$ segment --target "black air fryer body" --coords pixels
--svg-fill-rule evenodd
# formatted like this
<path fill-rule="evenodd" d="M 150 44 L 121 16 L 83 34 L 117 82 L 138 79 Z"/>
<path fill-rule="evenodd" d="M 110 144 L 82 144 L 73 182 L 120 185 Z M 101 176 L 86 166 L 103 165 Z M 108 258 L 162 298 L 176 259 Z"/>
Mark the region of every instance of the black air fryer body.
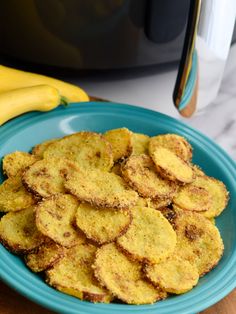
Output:
<path fill-rule="evenodd" d="M 190 0 L 182 0 L 177 3 L 171 0 L 48 0 L 9 0 L 0 2 L 0 50 L 1 54 L 40 64 L 57 66 L 61 67 L 86 70 L 91 69 L 111 69 L 135 67 L 140 66 L 168 64 L 180 60 L 184 39 L 189 9 Z"/>

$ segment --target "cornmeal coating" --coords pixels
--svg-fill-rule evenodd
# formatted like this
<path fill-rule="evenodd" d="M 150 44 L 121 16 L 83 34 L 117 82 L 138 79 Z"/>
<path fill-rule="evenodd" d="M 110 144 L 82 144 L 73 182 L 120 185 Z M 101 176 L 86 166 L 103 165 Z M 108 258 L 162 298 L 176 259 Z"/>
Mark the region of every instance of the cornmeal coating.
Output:
<path fill-rule="evenodd" d="M 201 188 L 206 190 L 209 194 L 211 198 L 211 205 L 203 214 L 206 218 L 211 218 L 219 216 L 226 207 L 228 203 L 229 197 L 229 193 L 226 188 L 223 182 L 212 177 L 206 176 L 207 175 L 203 176 L 198 176 L 192 184 L 195 187 Z"/>
<path fill-rule="evenodd" d="M 75 218 L 76 211 L 79 205 L 79 203 L 76 198 L 71 195 L 63 194 L 59 194 L 41 202 L 36 208 L 36 223 L 37 227 L 43 234 L 62 246 L 69 247 L 74 246 L 77 242 L 81 243 L 85 242 L 85 238 L 73 225 Z"/>
<path fill-rule="evenodd" d="M 58 193 L 65 193 L 64 182 L 67 175 L 71 172 L 75 171 L 78 167 L 78 165 L 72 161 L 61 158 L 60 159 L 56 158 L 49 159 L 43 159 L 35 163 L 26 170 L 22 178 L 22 180 L 27 190 L 37 196 L 44 198 L 54 195 Z"/>
<path fill-rule="evenodd" d="M 55 264 L 50 270 L 46 271 L 46 282 L 58 290 L 65 293 L 76 297 L 82 300 L 85 300 L 93 302 L 102 302 L 109 303 L 112 299 L 111 293 L 101 286 L 94 276 L 92 265 L 95 259 L 96 247 L 90 244 L 78 244 L 68 250 L 66 255 Z"/>
<path fill-rule="evenodd" d="M 117 128 L 119 129 L 114 129 L 110 130 L 105 133 L 104 134 L 104 138 L 111 144 L 112 148 L 113 161 L 116 162 L 119 160 L 124 158 L 130 155 L 132 151 L 132 146 L 131 139 L 132 133 L 126 128 Z"/>
<path fill-rule="evenodd" d="M 22 181 L 20 176 L 12 176 L 14 177 L 10 177 L 6 180 L 0 185 L 0 211 L 5 212 L 9 212 L 18 211 L 27 208 L 35 203 L 35 200 L 32 194 L 29 193 L 24 186 L 23 187 Z"/>
<path fill-rule="evenodd" d="M 209 192 L 204 188 L 195 186 L 194 183 L 192 184 L 186 185 L 181 188 L 180 188 L 179 192 L 175 195 L 173 199 L 173 203 L 177 205 L 179 207 L 185 210 L 204 212 L 208 210 L 212 207 L 212 203 L 213 201 L 211 196 Z"/>
<path fill-rule="evenodd" d="M 190 290 L 198 283 L 199 277 L 198 270 L 196 266 L 174 254 L 173 254 L 164 261 L 157 264 L 149 265 L 146 264 L 144 267 L 144 272 L 146 276 L 153 284 L 158 286 L 169 293 L 180 294 L 184 293 Z"/>
<path fill-rule="evenodd" d="M 49 240 L 44 243 L 28 254 L 24 256 L 24 259 L 27 266 L 34 272 L 40 272 L 46 270 L 50 268 L 63 257 L 65 253 L 65 249 L 61 246 L 54 242 L 54 241 Z"/>
<path fill-rule="evenodd" d="M 88 238 L 100 244 L 108 243 L 116 240 L 120 236 L 124 234 L 128 229 L 131 222 L 132 218 L 131 214 L 129 210 L 117 210 L 109 208 L 97 208 L 90 205 L 86 203 L 81 203 L 76 211 L 76 224 L 80 230 L 82 230 L 86 236 Z"/>
<path fill-rule="evenodd" d="M 132 154 L 135 155 L 148 154 L 148 150 L 149 146 L 150 137 L 147 135 L 139 133 L 134 133 L 133 131 L 132 136 L 132 148 L 133 146 Z"/>
<path fill-rule="evenodd" d="M 152 137 L 150 140 L 149 147 L 149 151 L 151 155 L 155 152 L 156 148 L 163 147 L 170 150 L 175 154 L 182 159 L 186 161 L 190 161 L 192 157 L 192 148 L 185 138 L 179 135 L 175 134 L 163 134 Z"/>
<path fill-rule="evenodd" d="M 0 221 L 0 240 L 3 245 L 7 248 L 14 253 L 19 254 L 26 253 L 31 251 L 42 244 L 45 240 L 45 238 L 42 234 L 37 228 L 35 222 L 35 212 L 33 206 L 28 208 L 20 211 L 14 212 L 10 212 L 3 216 Z"/>
<path fill-rule="evenodd" d="M 176 184 L 168 180 L 162 178 L 156 170 L 155 165 L 150 157 L 144 154 L 136 156 L 137 155 L 130 156 L 124 164 L 123 164 L 121 169 L 123 177 L 128 184 L 139 193 L 140 196 L 147 198 L 155 199 L 160 198 L 170 198 L 176 192 L 177 186 Z"/>
<path fill-rule="evenodd" d="M 121 252 L 117 248 L 114 243 L 104 245 L 97 250 L 96 257 L 93 267 L 96 277 L 102 285 L 103 285 L 121 300 L 129 304 L 144 304 L 153 303 L 159 300 L 166 298 L 167 294 L 161 288 L 156 288 L 143 279 L 142 269 L 142 265 L 134 261 L 130 260 Z"/>
<path fill-rule="evenodd" d="M 112 149 L 110 143 L 100 134 L 93 132 L 87 132 L 79 132 L 65 137 L 48 146 L 48 147 L 44 152 L 43 157 L 49 159 L 56 157 L 59 158 L 65 158 L 78 163 L 81 168 L 98 168 L 106 171 L 110 170 L 113 164 Z"/>
<path fill-rule="evenodd" d="M 224 247 L 223 242 L 218 229 L 210 220 L 206 218 L 201 214 L 195 212 L 185 211 L 179 211 L 178 209 L 176 218 L 174 223 L 177 236 L 177 240 L 176 251 L 180 257 L 188 261 L 192 264 L 195 264 L 199 272 L 199 276 L 203 276 L 217 265 L 223 254 Z"/>
<path fill-rule="evenodd" d="M 167 149 L 163 147 L 160 147 L 155 149 L 155 150 L 151 155 L 153 161 L 154 161 L 157 170 L 161 176 L 170 180 L 182 182 L 180 183 L 189 183 L 193 181 L 195 177 L 194 171 L 193 170 L 191 166 L 182 159 L 180 158 L 174 153 L 168 149 Z"/>
<path fill-rule="evenodd" d="M 127 232 L 122 236 L 117 239 L 117 245 L 121 248 L 123 252 L 135 260 L 144 262 L 153 263 L 157 263 L 163 260 L 167 257 L 172 254 L 176 245 L 176 234 L 173 228 L 166 218 L 161 214 L 161 212 L 152 208 L 144 207 L 138 207 L 138 206 L 132 209 L 133 220 Z"/>
<path fill-rule="evenodd" d="M 34 146 L 32 150 L 32 154 L 36 156 L 41 159 L 43 158 L 44 153 L 48 147 L 52 144 L 57 142 L 60 139 L 51 139 L 49 140 L 48 140 L 36 145 L 37 146 Z"/>
<path fill-rule="evenodd" d="M 22 175 L 22 174 L 26 167 L 27 167 L 38 161 L 37 157 L 26 152 L 16 151 L 14 152 L 4 156 L 2 164 L 4 174 L 8 177 L 18 176 Z"/>
<path fill-rule="evenodd" d="M 81 201 L 90 203 L 93 206 L 98 207 L 120 209 L 125 209 L 131 207 L 136 204 L 138 198 L 138 194 L 134 191 L 129 188 L 125 183 L 122 178 L 113 173 L 104 172 L 98 169 L 89 171 L 83 170 L 79 170 L 72 173 L 68 176 L 65 183 L 65 187 L 69 192 L 77 197 Z"/>

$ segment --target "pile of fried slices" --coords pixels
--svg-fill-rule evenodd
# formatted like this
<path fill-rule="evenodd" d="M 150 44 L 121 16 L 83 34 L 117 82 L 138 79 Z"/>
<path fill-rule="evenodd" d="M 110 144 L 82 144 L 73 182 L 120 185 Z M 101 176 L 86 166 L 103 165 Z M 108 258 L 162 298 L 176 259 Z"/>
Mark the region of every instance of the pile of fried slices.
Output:
<path fill-rule="evenodd" d="M 12 252 L 23 256 L 26 265 L 34 272 L 43 272 L 46 282 L 62 292 L 93 302 L 110 302 L 118 299 L 129 304 L 143 304 L 152 303 L 165 298 L 170 294 L 179 294 L 187 292 L 197 284 L 199 278 L 216 266 L 223 254 L 224 246 L 219 232 L 214 223 L 214 217 L 218 216 L 228 204 L 228 193 L 223 183 L 215 178 L 207 176 L 200 168 L 192 163 L 192 148 L 186 139 L 176 134 L 163 134 L 152 137 L 132 132 L 126 128 L 109 130 L 103 135 L 93 132 L 82 131 L 65 137 L 44 142 L 34 147 L 31 153 L 16 151 L 3 157 L 3 171 L 7 178 L 0 186 L 0 211 L 6 213 L 0 220 L 0 235 L 1 243 Z"/>

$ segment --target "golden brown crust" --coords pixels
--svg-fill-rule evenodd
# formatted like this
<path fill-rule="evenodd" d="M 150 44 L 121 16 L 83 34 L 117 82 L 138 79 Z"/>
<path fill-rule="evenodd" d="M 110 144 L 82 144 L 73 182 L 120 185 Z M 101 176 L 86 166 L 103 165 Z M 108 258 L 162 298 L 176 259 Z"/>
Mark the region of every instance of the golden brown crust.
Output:
<path fill-rule="evenodd" d="M 126 233 L 128 229 L 131 222 L 132 218 L 130 211 L 126 210 L 121 211 L 121 210 L 118 211 L 114 209 L 106 208 L 97 208 L 93 207 L 88 204 L 83 203 L 77 208 L 76 215 L 76 223 L 79 228 L 85 233 L 86 237 L 98 243 L 99 244 L 103 244 L 115 241 L 119 237 Z"/>
<path fill-rule="evenodd" d="M 94 278 L 92 266 L 95 257 L 96 247 L 90 244 L 78 244 L 68 250 L 66 255 L 56 264 L 52 268 L 46 272 L 46 280 L 48 284 L 65 293 L 72 295 L 81 299 L 82 300 L 87 300 L 93 302 L 104 302 L 109 303 L 112 298 L 111 294 L 104 288 L 99 285 L 98 281 Z"/>
<path fill-rule="evenodd" d="M 162 147 L 163 147 L 170 150 L 175 154 L 182 159 L 186 161 L 190 161 L 192 157 L 192 148 L 185 138 L 179 135 L 175 134 L 163 134 L 152 137 L 150 140 L 149 147 L 150 156 L 154 153 L 157 148 Z"/>
<path fill-rule="evenodd" d="M 51 139 L 49 140 L 48 140 L 36 145 L 37 146 L 34 146 L 32 150 L 32 154 L 36 156 L 41 159 L 42 159 L 45 151 L 49 146 L 59 140 L 57 139 Z"/>
<path fill-rule="evenodd" d="M 222 211 L 226 208 L 229 198 L 229 193 L 226 188 L 223 182 L 220 181 L 212 177 L 209 177 L 205 175 L 206 176 L 197 176 L 195 180 L 192 184 L 194 186 L 205 189 L 209 194 L 211 198 L 211 206 L 203 214 L 205 217 L 210 218 L 216 217 L 221 214 Z"/>
<path fill-rule="evenodd" d="M 11 177 L 4 181 L 0 186 L 0 211 L 5 212 L 9 212 L 18 211 L 26 208 L 33 205 L 35 201 L 34 197 L 29 193 L 23 185 L 22 182 L 21 178 L 18 176 L 14 176 L 16 177 Z"/>
<path fill-rule="evenodd" d="M 40 233 L 36 227 L 35 222 L 35 213 L 33 207 L 28 208 L 17 212 L 12 212 L 8 213 L 1 218 L 0 225 L 0 240 L 2 244 L 6 247 L 12 252 L 18 254 L 24 254 L 29 252 L 39 246 L 45 241 L 45 237 Z"/>
<path fill-rule="evenodd" d="M 144 207 L 138 207 L 138 206 L 132 209 L 133 220 L 127 232 L 122 236 L 117 239 L 117 243 L 120 248 L 127 254 L 135 260 L 144 262 L 153 263 L 157 263 L 169 256 L 173 251 L 175 247 L 176 243 L 176 235 L 171 225 L 168 221 L 161 213 L 161 212 L 152 208 Z"/>
<path fill-rule="evenodd" d="M 136 204 L 138 197 L 137 193 L 129 188 L 125 183 L 122 178 L 112 173 L 105 172 L 98 169 L 86 171 L 84 170 L 77 171 L 69 175 L 66 180 L 65 186 L 68 191 L 75 196 L 81 201 L 87 202 L 96 207 L 110 208 L 121 209 L 125 209 L 130 207 Z"/>
<path fill-rule="evenodd" d="M 62 246 L 69 247 L 73 246 L 77 243 L 81 243 L 85 242 L 85 238 L 79 231 L 74 228 L 73 224 L 75 217 L 76 211 L 79 205 L 79 203 L 76 198 L 71 195 L 59 194 L 40 202 L 36 208 L 36 223 L 37 227 L 43 234 Z"/>
<path fill-rule="evenodd" d="M 150 137 L 144 134 L 138 133 L 134 133 L 133 131 L 132 136 L 132 148 L 133 146 L 132 154 L 135 155 L 148 154 L 148 149 L 149 145 Z"/>
<path fill-rule="evenodd" d="M 64 182 L 67 175 L 71 172 L 75 171 L 78 167 L 78 165 L 72 161 L 61 158 L 62 159 L 54 158 L 49 159 L 51 160 L 44 159 L 39 161 L 35 163 L 31 166 L 26 169 L 22 177 L 22 181 L 27 190 L 37 196 L 40 197 L 46 198 L 50 196 L 54 195 L 58 193 L 65 193 Z"/>
<path fill-rule="evenodd" d="M 26 167 L 27 167 L 38 161 L 37 157 L 28 153 L 19 151 L 14 152 L 4 156 L 2 164 L 4 174 L 8 177 L 18 176 L 22 175 L 22 174 Z"/>
<path fill-rule="evenodd" d="M 193 170 L 191 166 L 171 151 L 163 147 L 159 147 L 155 149 L 155 150 L 151 155 L 153 161 L 154 161 L 157 170 L 161 176 L 170 180 L 176 181 L 176 180 L 182 183 L 189 183 L 193 181 L 195 177 L 194 171 Z"/>
<path fill-rule="evenodd" d="M 144 272 L 147 278 L 155 285 L 157 285 L 169 293 L 180 294 L 184 293 L 192 289 L 198 282 L 199 276 L 197 267 L 186 260 L 182 259 L 177 255 L 173 254 L 164 261 L 160 263 L 152 265 L 144 265 Z"/>
<path fill-rule="evenodd" d="M 113 161 L 116 162 L 121 159 L 128 157 L 131 154 L 132 150 L 132 144 L 131 139 L 132 133 L 126 128 L 121 128 L 117 129 L 114 129 L 110 130 L 105 133 L 104 134 L 104 138 L 111 144 L 112 148 Z"/>
<path fill-rule="evenodd" d="M 24 256 L 24 259 L 27 266 L 34 272 L 40 272 L 46 270 L 50 268 L 62 258 L 65 254 L 65 249 L 61 246 L 54 242 L 50 240 L 48 241 L 47 241 L 42 245 L 33 250 L 34 251 Z"/>
<path fill-rule="evenodd" d="M 121 169 L 123 177 L 128 184 L 139 193 L 140 196 L 147 198 L 155 199 L 160 198 L 170 198 L 176 192 L 177 186 L 176 184 L 168 180 L 162 178 L 158 173 L 154 164 L 152 160 L 148 155 L 143 154 L 136 156 L 134 155 L 128 158 L 127 161 L 123 164 Z"/>
<path fill-rule="evenodd" d="M 184 259 L 188 260 L 191 264 L 195 264 L 198 268 L 199 276 L 202 276 L 208 272 L 217 265 L 223 254 L 224 246 L 219 232 L 216 226 L 213 225 L 208 219 L 204 217 L 200 214 L 195 212 L 185 211 L 177 211 L 177 216 L 175 220 L 175 229 L 177 236 L 177 242 L 176 251 L 178 255 Z"/>
<path fill-rule="evenodd" d="M 82 168 L 98 168 L 102 170 L 109 171 L 113 164 L 112 149 L 110 143 L 100 134 L 93 132 L 87 132 L 83 131 L 65 137 L 59 140 L 52 144 L 47 148 L 43 154 L 44 158 L 50 159 L 55 157 L 60 158 L 65 158 L 72 161 L 76 162 Z"/>
<path fill-rule="evenodd" d="M 166 298 L 167 294 L 160 289 L 154 287 L 143 279 L 141 268 L 141 264 L 130 260 L 116 248 L 115 244 L 111 243 L 102 246 L 101 248 L 97 250 L 95 261 L 93 266 L 95 275 L 99 282 L 108 289 L 117 297 L 121 300 L 129 304 L 142 304 L 153 303 L 159 300 Z"/>
<path fill-rule="evenodd" d="M 173 199 L 173 203 L 177 205 L 179 207 L 185 210 L 204 212 L 210 209 L 212 205 L 212 198 L 208 191 L 204 188 L 202 187 L 198 187 L 193 184 L 189 184 L 182 187 L 179 191 L 174 197 Z"/>

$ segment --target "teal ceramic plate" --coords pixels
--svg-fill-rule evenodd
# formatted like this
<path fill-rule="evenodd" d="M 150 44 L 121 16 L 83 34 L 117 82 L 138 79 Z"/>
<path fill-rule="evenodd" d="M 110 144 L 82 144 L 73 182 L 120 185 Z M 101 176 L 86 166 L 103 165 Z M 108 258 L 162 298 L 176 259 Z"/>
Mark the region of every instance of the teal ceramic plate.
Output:
<path fill-rule="evenodd" d="M 177 133 L 186 137 L 194 149 L 194 157 L 193 162 L 198 164 L 208 175 L 216 177 L 225 183 L 230 193 L 230 201 L 227 208 L 216 221 L 224 241 L 225 247 L 224 255 L 217 267 L 199 281 L 198 285 L 192 290 L 184 295 L 174 296 L 152 305 L 135 306 L 122 304 L 94 304 L 77 299 L 59 292 L 46 285 L 40 277 L 26 268 L 22 260 L 7 251 L 4 247 L 0 245 L 0 273 L 2 280 L 28 298 L 56 312 L 70 314 L 78 313 L 83 314 L 87 313 L 92 314 L 142 313 L 179 314 L 196 313 L 212 305 L 228 294 L 236 285 L 236 208 L 235 204 L 236 194 L 236 165 L 231 159 L 219 146 L 202 134 L 178 121 L 165 115 L 145 109 L 127 105 L 108 103 L 71 104 L 68 108 L 60 107 L 53 111 L 45 113 L 28 113 L 9 122 L 0 128 L 0 157 L 15 150 L 29 151 L 34 145 L 48 139 L 62 136 L 81 130 L 88 130 L 102 132 L 112 128 L 127 127 L 133 131 L 147 134 L 151 136 L 160 133 Z"/>

